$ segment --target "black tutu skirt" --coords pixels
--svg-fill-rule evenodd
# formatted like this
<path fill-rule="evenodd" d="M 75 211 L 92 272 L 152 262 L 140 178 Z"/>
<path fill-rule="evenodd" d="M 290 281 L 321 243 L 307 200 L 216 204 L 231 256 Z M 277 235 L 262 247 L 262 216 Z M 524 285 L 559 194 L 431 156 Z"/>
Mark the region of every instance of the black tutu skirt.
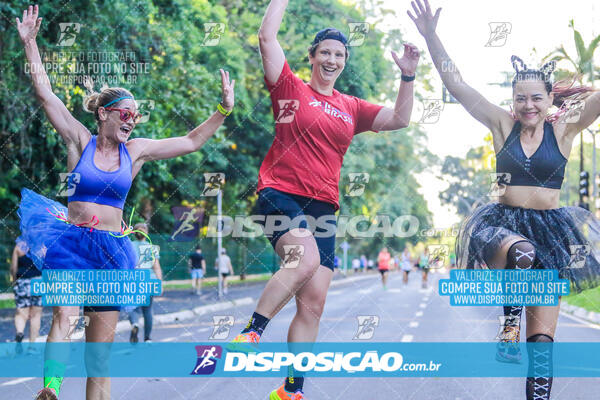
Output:
<path fill-rule="evenodd" d="M 588 211 L 579 207 L 565 207 L 547 210 L 537 210 L 510 206 L 498 203 L 491 203 L 478 207 L 462 224 L 456 243 L 457 267 L 462 268 L 487 268 L 495 253 L 512 238 L 519 237 L 527 239 L 535 246 L 536 252 L 535 269 L 557 269 L 561 278 L 570 280 L 572 284 L 571 290 L 576 292 L 600 285 L 600 254 L 598 250 L 600 239 L 600 222 Z"/>

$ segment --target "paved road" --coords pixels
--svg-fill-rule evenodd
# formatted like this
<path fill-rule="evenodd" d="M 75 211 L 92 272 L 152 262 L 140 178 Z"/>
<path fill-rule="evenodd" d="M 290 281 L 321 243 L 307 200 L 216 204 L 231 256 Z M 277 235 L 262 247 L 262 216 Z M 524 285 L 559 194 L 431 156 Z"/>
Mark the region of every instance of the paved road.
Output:
<path fill-rule="evenodd" d="M 360 279 L 335 285 L 330 290 L 319 334 L 318 341 L 351 341 L 357 330 L 357 315 L 377 315 L 381 319 L 371 341 L 413 342 L 466 341 L 479 342 L 492 340 L 497 332 L 500 309 L 496 307 L 450 307 L 447 298 L 439 297 L 434 289 L 424 290 L 420 288 L 420 276 L 413 272 L 408 286 L 402 286 L 400 274 L 392 274 L 387 291 L 383 291 L 376 275 L 369 275 Z M 306 397 L 311 400 L 350 399 L 368 400 L 375 399 L 413 399 L 417 400 L 442 399 L 447 400 L 524 399 L 524 378 L 312 378 L 305 383 Z M 281 382 L 278 378 L 251 379 L 187 378 L 152 379 L 144 378 L 114 378 L 112 385 L 112 399 L 222 399 L 247 400 L 266 399 L 267 394 Z M 207 314 L 180 322 L 156 326 L 153 335 L 154 342 L 207 342 L 213 327 L 212 315 Z M 558 378 L 554 382 L 552 400 L 595 399 L 600 389 L 600 379 Z M 600 341 L 600 329 L 561 314 L 556 335 L 557 341 Z M 9 399 L 27 399 L 40 388 L 41 378 L 24 380 L 0 379 L 1 397 Z M 270 324 L 263 337 L 264 341 L 285 341 L 288 326 L 296 306 L 291 301 Z M 242 328 L 253 309 L 253 303 L 218 312 L 219 315 L 233 315 L 235 324 L 230 333 L 229 340 Z M 70 378 L 65 381 L 60 400 L 83 399 L 84 379 Z M 262 284 L 240 288 L 230 289 L 230 297 L 259 297 Z M 118 334 L 117 341 L 128 341 L 128 332 Z M 435 287 L 440 274 L 431 276 L 431 286 Z"/>

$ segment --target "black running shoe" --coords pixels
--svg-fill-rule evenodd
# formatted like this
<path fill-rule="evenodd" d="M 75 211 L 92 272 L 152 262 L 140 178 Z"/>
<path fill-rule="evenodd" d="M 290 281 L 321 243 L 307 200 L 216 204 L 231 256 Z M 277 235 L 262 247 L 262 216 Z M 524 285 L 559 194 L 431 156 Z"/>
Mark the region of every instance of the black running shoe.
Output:
<path fill-rule="evenodd" d="M 17 333 L 15 337 L 16 346 L 15 350 L 16 354 L 22 354 L 23 352 L 22 342 L 24 338 L 24 334 L 22 333 Z"/>

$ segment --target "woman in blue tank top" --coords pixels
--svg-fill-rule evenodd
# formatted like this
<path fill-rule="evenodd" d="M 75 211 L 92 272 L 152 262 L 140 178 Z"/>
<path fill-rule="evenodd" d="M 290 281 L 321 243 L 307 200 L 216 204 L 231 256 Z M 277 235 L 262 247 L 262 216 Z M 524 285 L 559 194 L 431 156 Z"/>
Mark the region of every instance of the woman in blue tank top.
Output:
<path fill-rule="evenodd" d="M 88 96 L 84 101 L 86 110 L 94 114 L 98 130 L 98 136 L 92 136 L 89 130 L 72 116 L 60 99 L 53 92 L 36 44 L 36 36 L 41 24 L 37 6 L 24 10 L 22 22 L 17 17 L 17 26 L 30 68 L 35 91 L 49 120 L 64 141 L 68 151 L 67 168 L 71 172 L 69 186 L 74 188 L 68 199 L 68 209 L 56 202 L 23 188 L 19 214 L 21 221 L 22 240 L 28 244 L 33 261 L 38 269 L 133 269 L 136 264 L 136 255 L 130 241 L 121 228 L 124 204 L 133 179 L 146 162 L 176 157 L 199 150 L 223 123 L 226 116 L 230 114 L 234 104 L 234 81 L 229 82 L 229 73 L 221 70 L 222 102 L 215 106 L 217 110 L 203 123 L 184 136 L 158 140 L 139 138 L 128 140 L 140 117 L 134 97 L 128 90 L 121 88 L 108 88 Z M 86 329 L 86 341 L 91 342 L 113 342 L 120 307 L 117 303 L 104 307 L 86 307 L 84 311 L 90 322 Z M 47 345 L 44 369 L 44 389 L 38 393 L 37 399 L 57 399 L 68 355 Z M 47 342 L 52 343 L 68 341 L 70 321 L 79 317 L 79 305 L 54 307 L 54 315 Z M 110 378 L 87 378 L 87 399 L 110 399 Z M 107 358 L 100 354 L 86 354 L 86 360 L 93 360 L 98 371 L 106 366 Z"/>
<path fill-rule="evenodd" d="M 571 84 L 551 83 L 555 62 L 546 63 L 539 69 L 530 69 L 515 55 L 511 60 L 516 73 L 512 83 L 514 113 L 509 112 L 489 102 L 479 93 L 464 82 L 460 73 L 446 52 L 435 31 L 441 8 L 433 14 L 427 0 L 417 0 L 412 3 L 414 15 L 409 11 L 409 15 L 426 41 L 434 63 L 447 89 L 465 108 L 472 116 L 491 130 L 497 159 L 498 201 L 478 207 L 464 222 L 456 242 L 459 268 L 519 269 L 541 269 L 558 270 L 560 278 L 570 279 L 573 291 L 600 285 L 600 255 L 588 238 L 599 238 L 600 224 L 587 210 L 579 207 L 559 207 L 559 198 L 565 167 L 575 136 L 600 116 L 600 93 L 586 87 L 575 87 Z M 545 351 L 534 352 L 532 346 L 528 346 L 529 368 L 526 383 L 526 399 L 549 400 L 552 381 L 552 346 L 559 310 L 559 305 L 527 307 L 526 342 L 547 342 Z M 519 350 L 520 322 L 523 306 L 518 304 L 505 304 L 496 358 L 503 362 L 519 362 L 521 357 Z M 565 100 L 580 101 L 584 99 L 586 107 L 579 109 L 569 108 Z M 550 116 L 548 110 L 554 104 L 560 110 Z"/>

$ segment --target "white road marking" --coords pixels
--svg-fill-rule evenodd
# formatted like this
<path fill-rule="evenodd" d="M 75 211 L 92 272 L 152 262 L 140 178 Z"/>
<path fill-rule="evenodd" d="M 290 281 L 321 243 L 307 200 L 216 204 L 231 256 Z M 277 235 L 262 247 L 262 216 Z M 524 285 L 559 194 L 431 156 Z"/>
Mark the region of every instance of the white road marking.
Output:
<path fill-rule="evenodd" d="M 401 338 L 401 342 L 411 342 L 413 339 L 413 335 L 407 334 L 406 334 Z"/>
<path fill-rule="evenodd" d="M 586 325 L 586 327 L 598 330 L 600 330 L 600 326 L 596 324 L 591 323 L 587 321 L 575 316 L 561 311 L 560 314 L 571 319 L 576 321 L 582 324 Z"/>
<path fill-rule="evenodd" d="M 161 342 L 171 342 L 177 340 L 177 337 L 168 337 L 170 338 L 166 338 L 162 340 L 159 341 Z"/>
<path fill-rule="evenodd" d="M 418 306 L 421 308 L 426 308 L 427 306 L 427 304 L 426 303 L 422 303 Z"/>
<path fill-rule="evenodd" d="M 33 377 L 23 377 L 25 378 L 20 378 L 16 379 L 1 383 L 0 386 L 7 386 L 20 384 L 31 380 L 36 379 Z"/>
<path fill-rule="evenodd" d="M 419 326 L 419 323 L 415 321 L 411 321 L 409 324 L 410 329 L 411 328 L 415 328 Z"/>
<path fill-rule="evenodd" d="M 423 311 L 417 311 L 415 315 L 417 317 L 419 317 L 423 315 Z"/>

